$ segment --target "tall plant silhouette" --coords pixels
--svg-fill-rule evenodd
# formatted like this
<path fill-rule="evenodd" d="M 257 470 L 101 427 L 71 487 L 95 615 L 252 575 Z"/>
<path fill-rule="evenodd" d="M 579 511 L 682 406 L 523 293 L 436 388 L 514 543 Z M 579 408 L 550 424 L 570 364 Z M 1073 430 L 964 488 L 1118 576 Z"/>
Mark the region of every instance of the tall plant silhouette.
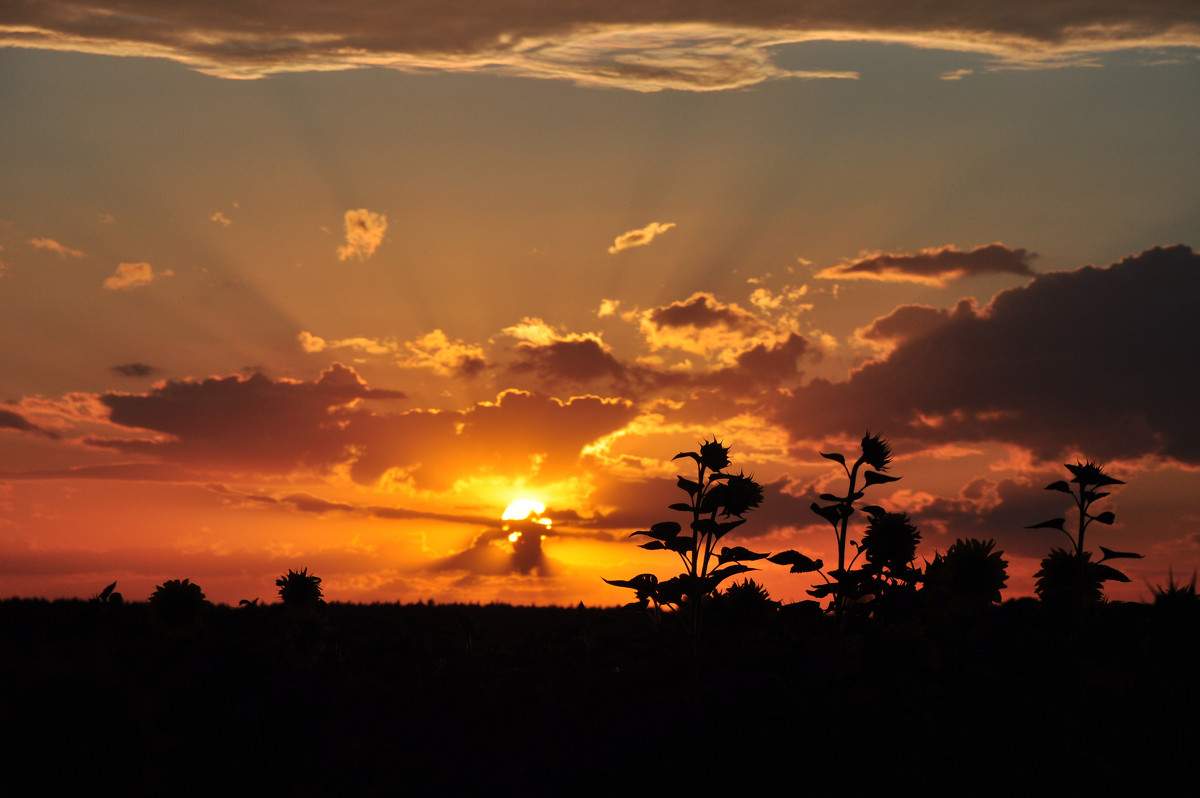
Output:
<path fill-rule="evenodd" d="M 1109 560 L 1128 558 L 1142 558 L 1141 554 L 1111 550 L 1103 546 L 1099 547 L 1103 557 L 1092 563 L 1092 553 L 1084 548 L 1086 532 L 1093 523 L 1110 526 L 1115 522 L 1115 515 L 1111 510 L 1093 514 L 1093 504 L 1110 494 L 1101 489 L 1125 483 L 1108 475 L 1100 465 L 1088 460 L 1083 463 L 1064 464 L 1073 476 L 1070 481 L 1058 480 L 1046 486 L 1046 490 L 1064 493 L 1071 497 L 1078 511 L 1075 535 L 1066 530 L 1067 519 L 1060 516 L 1028 527 L 1027 529 L 1056 528 L 1070 539 L 1071 549 L 1054 548 L 1041 563 L 1041 569 L 1036 575 L 1036 591 L 1043 600 L 1054 602 L 1063 600 L 1096 601 L 1102 597 L 1102 586 L 1105 581 L 1129 582 L 1130 578 L 1118 570 L 1103 563 Z"/>
<path fill-rule="evenodd" d="M 865 490 L 871 486 L 893 482 L 900 478 L 885 473 L 892 463 L 892 451 L 886 439 L 880 434 L 872 434 L 868 431 L 860 441 L 860 455 L 850 464 L 842 453 L 820 453 L 821 457 L 841 464 L 847 478 L 846 492 L 841 495 L 825 493 L 819 497 L 824 504 L 813 502 L 811 510 L 826 520 L 834 530 L 838 557 L 837 568 L 826 574 L 822 569 L 824 563 L 790 550 L 771 557 L 773 563 L 792 565 L 792 572 L 818 571 L 826 582 L 807 592 L 819 599 L 830 597 L 840 633 L 846 607 L 864 594 L 872 577 L 867 572 L 851 568 L 862 550 L 857 542 L 849 539 L 849 520 L 856 511 L 855 504 L 864 497 Z M 860 508 L 875 520 L 889 515 L 881 507 L 870 505 Z M 854 545 L 858 550 L 848 564 L 846 558 L 848 545 Z M 914 550 L 919 534 L 912 542 Z M 880 563 L 887 560 L 881 553 Z"/>
<path fill-rule="evenodd" d="M 743 472 L 730 474 L 729 448 L 715 439 L 704 441 L 698 451 L 680 452 L 672 459 L 690 458 L 696 463 L 696 479 L 677 476 L 677 486 L 687 494 L 689 500 L 668 505 L 670 509 L 690 516 L 688 535 L 678 521 L 666 521 L 655 524 L 648 530 L 634 532 L 629 537 L 644 536 L 651 539 L 640 548 L 674 552 L 684 567 L 683 573 L 661 582 L 654 574 L 641 574 L 629 580 L 603 580 L 610 584 L 635 590 L 637 600 L 633 603 L 644 607 L 652 600 L 657 611 L 660 605 L 668 605 L 686 611 L 693 634 L 699 634 L 704 601 L 718 590 L 720 583 L 731 577 L 754 569 L 743 563 L 766 558 L 767 553 L 757 553 L 740 546 L 716 548 L 718 543 L 730 532 L 745 523 L 744 513 L 759 506 L 763 498 L 763 488 Z"/>

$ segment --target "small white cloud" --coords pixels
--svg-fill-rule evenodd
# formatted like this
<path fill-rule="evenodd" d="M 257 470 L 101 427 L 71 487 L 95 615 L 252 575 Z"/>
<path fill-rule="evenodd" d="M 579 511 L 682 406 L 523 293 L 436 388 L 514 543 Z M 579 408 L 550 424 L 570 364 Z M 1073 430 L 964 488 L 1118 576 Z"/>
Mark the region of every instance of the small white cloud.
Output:
<path fill-rule="evenodd" d="M 217 211 L 210 216 L 210 220 L 223 226 L 228 228 L 233 222 L 221 212 Z"/>
<path fill-rule="evenodd" d="M 104 288 L 112 290 L 129 290 L 146 285 L 160 277 L 172 276 L 173 272 L 168 270 L 155 274 L 150 264 L 143 262 L 136 263 L 120 263 L 114 274 L 104 281 Z"/>
<path fill-rule="evenodd" d="M 67 247 L 52 239 L 48 238 L 36 238 L 30 239 L 28 243 L 37 248 L 47 250 L 57 253 L 61 258 L 72 257 L 81 257 L 85 254 L 81 251 Z"/>
<path fill-rule="evenodd" d="M 607 250 L 609 254 L 615 254 L 625 249 L 647 245 L 657 236 L 676 226 L 675 223 L 666 223 L 652 222 L 647 226 L 643 228 L 629 231 L 618 236 Z"/>
<path fill-rule="evenodd" d="M 338 258 L 343 261 L 353 258 L 365 260 L 372 255 L 382 242 L 387 229 L 387 217 L 364 209 L 346 210 L 344 221 L 346 243 L 338 248 Z"/>

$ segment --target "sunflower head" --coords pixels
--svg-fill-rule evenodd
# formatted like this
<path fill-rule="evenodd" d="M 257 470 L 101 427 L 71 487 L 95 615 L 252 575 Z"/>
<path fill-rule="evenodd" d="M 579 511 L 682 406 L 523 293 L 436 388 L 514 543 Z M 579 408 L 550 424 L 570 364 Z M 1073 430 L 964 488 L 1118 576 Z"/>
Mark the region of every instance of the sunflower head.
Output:
<path fill-rule="evenodd" d="M 868 431 L 861 440 L 862 460 L 877 471 L 886 471 L 892 460 L 892 452 L 889 444 L 881 434 L 872 434 Z"/>
<path fill-rule="evenodd" d="M 763 488 L 749 476 L 740 473 L 729 477 L 713 488 L 711 494 L 718 505 L 723 508 L 723 516 L 732 516 L 742 517 L 746 512 L 759 506 L 764 498 Z"/>
<path fill-rule="evenodd" d="M 700 448 L 699 457 L 701 465 L 714 472 L 719 472 L 726 468 L 730 465 L 729 448 L 718 441 L 714 435 L 713 440 L 704 442 Z"/>
<path fill-rule="evenodd" d="M 308 573 L 305 567 L 299 573 L 289 569 L 288 573 L 277 579 L 276 583 L 279 588 L 279 595 L 285 605 L 296 607 L 316 606 L 324 603 L 322 597 L 321 578 Z"/>
<path fill-rule="evenodd" d="M 1085 490 L 1089 487 L 1102 487 L 1121 484 L 1125 483 L 1108 475 L 1100 465 L 1090 460 L 1073 465 L 1066 463 L 1066 467 L 1073 475 L 1071 482 L 1078 484 Z"/>

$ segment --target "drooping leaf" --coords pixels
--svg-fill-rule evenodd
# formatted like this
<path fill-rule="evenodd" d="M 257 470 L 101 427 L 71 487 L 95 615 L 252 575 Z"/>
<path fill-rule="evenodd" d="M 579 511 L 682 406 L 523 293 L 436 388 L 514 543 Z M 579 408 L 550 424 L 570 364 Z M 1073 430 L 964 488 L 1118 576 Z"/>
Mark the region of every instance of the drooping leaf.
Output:
<path fill-rule="evenodd" d="M 723 565 L 728 562 L 748 560 L 752 561 L 767 558 L 770 553 L 757 553 L 740 546 L 734 547 L 723 547 L 718 556 L 718 562 Z"/>
<path fill-rule="evenodd" d="M 1044 489 L 1049 490 L 1067 493 L 1072 493 L 1069 485 L 1066 481 L 1058 480 L 1046 486 Z"/>
<path fill-rule="evenodd" d="M 685 503 L 680 502 L 671 504 L 668 509 L 685 512 L 690 512 L 693 510 L 693 506 L 691 504 Z"/>
<path fill-rule="evenodd" d="M 717 528 L 714 534 L 714 540 L 719 540 L 731 531 L 747 521 L 743 518 L 738 518 L 732 521 L 722 522 L 717 523 Z"/>
<path fill-rule="evenodd" d="M 1106 565 L 1096 563 L 1094 567 L 1096 575 L 1103 581 L 1117 581 L 1127 583 L 1131 581 L 1129 577 L 1116 569 Z"/>
<path fill-rule="evenodd" d="M 700 461 L 700 457 L 698 453 L 694 452 L 680 452 L 671 459 L 675 460 L 686 457 L 689 457 L 698 462 Z"/>
<path fill-rule="evenodd" d="M 825 453 L 821 452 L 820 455 L 824 458 L 837 462 L 845 466 L 846 462 L 844 456 L 839 453 Z"/>
<path fill-rule="evenodd" d="M 666 521 L 653 524 L 650 530 L 657 536 L 672 537 L 676 535 L 681 531 L 681 527 L 679 523 L 672 521 Z"/>
<path fill-rule="evenodd" d="M 839 503 L 840 502 L 845 501 L 845 497 L 838 496 L 828 493 L 824 493 L 819 495 L 819 499 L 823 501 Z"/>
<path fill-rule="evenodd" d="M 639 547 L 647 550 L 662 550 L 667 548 L 666 544 L 660 540 L 653 540 L 639 545 Z"/>
<path fill-rule="evenodd" d="M 838 584 L 830 582 L 815 587 L 806 591 L 810 595 L 817 599 L 821 599 L 837 592 Z"/>
<path fill-rule="evenodd" d="M 1026 527 L 1026 529 L 1031 529 L 1050 528 L 1057 529 L 1065 532 L 1064 526 L 1065 522 L 1065 518 L 1056 518 Z"/>
<path fill-rule="evenodd" d="M 768 561 L 778 565 L 790 565 L 790 573 L 805 573 L 820 570 L 823 566 L 823 561 L 819 559 L 814 560 L 794 550 L 789 550 L 767 557 Z"/>
<path fill-rule="evenodd" d="M 873 519 L 887 515 L 887 511 L 882 507 L 874 505 L 866 505 L 859 509 L 866 513 Z"/>
<path fill-rule="evenodd" d="M 1093 503 L 1101 498 L 1107 497 L 1111 493 L 1105 492 L 1084 491 L 1083 496 L 1084 500 L 1089 504 Z"/>
<path fill-rule="evenodd" d="M 706 592 L 710 592 L 716 588 L 721 582 L 730 577 L 757 569 L 738 563 L 719 567 L 707 575 L 705 582 Z"/>
<path fill-rule="evenodd" d="M 811 506 L 812 511 L 824 518 L 836 527 L 841 521 L 843 514 L 841 509 L 842 505 L 835 505 L 822 507 L 814 502 Z"/>
<path fill-rule="evenodd" d="M 1099 546 L 1103 556 L 1099 562 L 1112 559 L 1131 558 L 1142 559 L 1143 555 L 1138 553 L 1117 551 L 1111 550 L 1103 546 Z"/>
<path fill-rule="evenodd" d="M 696 494 L 701 488 L 700 484 L 692 480 L 686 478 L 682 476 L 677 476 L 677 483 L 679 487 L 689 493 L 689 495 L 695 496 Z"/>
<path fill-rule="evenodd" d="M 1113 512 L 1109 511 L 1106 511 L 1096 516 L 1090 518 L 1091 520 L 1106 525 L 1112 525 L 1115 521 L 1115 516 Z"/>
<path fill-rule="evenodd" d="M 654 574 L 644 573 L 637 576 L 629 580 L 616 580 L 602 579 L 607 583 L 614 586 L 627 588 L 638 589 L 648 585 L 657 584 L 657 578 Z"/>
<path fill-rule="evenodd" d="M 717 530 L 718 523 L 710 518 L 701 518 L 691 522 L 690 527 L 697 535 L 704 536 L 713 535 Z"/>
<path fill-rule="evenodd" d="M 891 476 L 874 471 L 867 471 L 863 473 L 865 486 L 871 486 L 877 484 L 883 484 L 898 481 L 900 477 Z"/>

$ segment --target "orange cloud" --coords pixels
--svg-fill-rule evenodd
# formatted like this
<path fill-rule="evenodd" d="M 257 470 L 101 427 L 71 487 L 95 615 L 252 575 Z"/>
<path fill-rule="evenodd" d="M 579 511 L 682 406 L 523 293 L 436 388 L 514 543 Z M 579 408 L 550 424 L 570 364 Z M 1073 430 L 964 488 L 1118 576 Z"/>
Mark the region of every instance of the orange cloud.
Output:
<path fill-rule="evenodd" d="M 652 222 L 646 227 L 629 231 L 618 236 L 614 241 L 613 245 L 608 248 L 608 254 L 615 254 L 626 249 L 648 245 L 656 237 L 675 227 L 675 223 L 666 223 Z"/>
<path fill-rule="evenodd" d="M 345 239 L 346 243 L 338 247 L 337 253 L 339 260 L 344 261 L 353 258 L 363 261 L 372 256 L 378 247 L 382 244 L 388 225 L 386 216 L 363 209 L 346 210 L 344 217 Z"/>
<path fill-rule="evenodd" d="M 56 253 L 62 258 L 71 257 L 81 257 L 85 254 L 81 251 L 67 247 L 52 239 L 48 238 L 32 238 L 27 242 L 36 248 L 43 249 Z"/>
<path fill-rule="evenodd" d="M 120 263 L 117 268 L 115 274 L 107 278 L 103 284 L 104 288 L 111 290 L 130 290 L 149 284 L 159 277 L 172 276 L 173 272 L 168 270 L 155 274 L 150 264 L 143 262 L 136 263 Z"/>

